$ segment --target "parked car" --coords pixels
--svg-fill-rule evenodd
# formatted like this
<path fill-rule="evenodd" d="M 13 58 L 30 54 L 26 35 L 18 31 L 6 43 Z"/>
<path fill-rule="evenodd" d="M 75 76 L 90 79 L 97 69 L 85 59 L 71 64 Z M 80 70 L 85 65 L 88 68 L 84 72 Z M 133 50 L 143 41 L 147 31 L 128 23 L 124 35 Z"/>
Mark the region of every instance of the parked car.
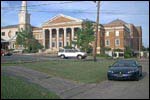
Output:
<path fill-rule="evenodd" d="M 73 57 L 74 58 L 83 59 L 87 57 L 87 53 L 86 52 L 82 52 L 78 50 L 74 49 L 61 49 L 60 51 L 59 49 L 58 55 L 59 57 L 64 58 L 72 58 Z"/>
<path fill-rule="evenodd" d="M 132 80 L 136 80 L 138 81 L 140 77 L 141 75 L 142 77 L 142 67 L 137 61 L 133 60 L 127 60 L 121 59 L 123 60 L 119 60 L 113 64 L 114 65 L 109 66 L 109 69 L 107 73 L 108 80 L 112 80 L 115 79 L 113 80 L 117 79 L 122 80 L 127 79 Z"/>
<path fill-rule="evenodd" d="M 1 49 L 1 56 L 11 56 L 13 54 L 8 50 Z"/>

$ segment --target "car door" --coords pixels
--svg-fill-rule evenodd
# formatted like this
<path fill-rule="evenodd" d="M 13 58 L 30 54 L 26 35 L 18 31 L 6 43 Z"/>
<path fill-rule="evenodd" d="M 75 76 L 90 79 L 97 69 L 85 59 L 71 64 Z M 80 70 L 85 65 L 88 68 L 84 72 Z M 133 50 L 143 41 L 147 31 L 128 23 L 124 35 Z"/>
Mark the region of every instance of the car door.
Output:
<path fill-rule="evenodd" d="M 69 56 L 72 57 L 76 57 L 75 52 L 75 50 L 71 49 L 70 52 Z"/>
<path fill-rule="evenodd" d="M 73 51 L 71 49 L 67 49 L 65 52 L 65 56 L 68 57 L 72 57 L 73 55 Z"/>

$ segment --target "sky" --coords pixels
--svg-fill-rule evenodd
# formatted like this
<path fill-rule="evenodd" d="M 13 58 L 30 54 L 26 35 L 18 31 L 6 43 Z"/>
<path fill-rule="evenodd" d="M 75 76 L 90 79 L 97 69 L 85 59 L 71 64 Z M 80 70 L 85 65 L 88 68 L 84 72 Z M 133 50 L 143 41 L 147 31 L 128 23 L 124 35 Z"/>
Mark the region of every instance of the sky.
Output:
<path fill-rule="evenodd" d="M 96 3 L 95 3 L 92 1 L 28 1 L 28 11 L 31 15 L 30 20 L 30 24 L 34 26 L 40 27 L 43 23 L 49 20 L 53 17 L 59 14 L 62 14 L 81 19 L 88 19 L 94 21 L 96 21 L 96 14 L 97 8 Z M 145 47 L 149 47 L 149 2 L 147 1 L 101 1 L 100 6 L 100 18 L 99 23 L 102 24 L 106 24 L 116 19 L 120 19 L 128 23 L 131 23 L 135 25 L 136 26 L 141 26 L 142 28 L 142 35 L 143 33 L 142 39 L 143 44 Z M 21 8 L 21 1 L 1 1 L 1 26 L 11 25 L 18 24 L 18 15 L 19 11 Z"/>

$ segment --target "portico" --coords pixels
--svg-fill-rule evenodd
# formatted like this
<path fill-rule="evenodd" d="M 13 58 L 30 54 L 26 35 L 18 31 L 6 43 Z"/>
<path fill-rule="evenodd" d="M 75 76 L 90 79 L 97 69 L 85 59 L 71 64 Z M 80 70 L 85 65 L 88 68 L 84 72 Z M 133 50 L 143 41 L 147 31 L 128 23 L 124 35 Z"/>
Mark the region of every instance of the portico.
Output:
<path fill-rule="evenodd" d="M 43 34 L 44 38 L 43 36 L 44 40 L 43 44 L 45 48 L 45 49 L 58 50 L 60 49 L 58 48 L 65 48 L 63 47 L 71 45 L 71 43 L 74 39 L 76 37 L 75 34 L 76 31 L 82 27 L 60 27 L 58 28 L 47 28 L 43 29 Z"/>
<path fill-rule="evenodd" d="M 66 46 L 72 45 L 71 43 L 74 39 L 76 36 L 75 37 L 75 32 L 83 26 L 81 26 L 82 24 L 82 20 L 77 19 L 66 16 L 65 16 L 61 14 L 62 15 L 59 15 L 55 17 L 49 21 L 44 24 L 43 25 L 43 38 L 44 40 L 43 45 L 45 49 L 49 49 L 52 50 L 57 51 L 61 48 L 64 48 Z M 61 21 L 60 19 L 61 17 Z"/>

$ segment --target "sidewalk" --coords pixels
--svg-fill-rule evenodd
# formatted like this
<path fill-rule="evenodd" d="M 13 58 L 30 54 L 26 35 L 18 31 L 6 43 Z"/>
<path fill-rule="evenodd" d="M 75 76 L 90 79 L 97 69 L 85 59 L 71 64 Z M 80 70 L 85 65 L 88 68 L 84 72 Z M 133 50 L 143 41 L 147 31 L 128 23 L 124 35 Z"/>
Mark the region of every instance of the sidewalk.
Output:
<path fill-rule="evenodd" d="M 70 98 L 81 93 L 83 93 L 83 92 L 88 90 L 96 86 L 95 84 L 89 84 L 79 83 L 72 81 L 56 77 L 52 77 L 44 73 L 22 67 L 10 66 L 12 67 L 2 67 L 2 74 L 5 74 L 17 76 L 21 77 L 27 81 L 37 84 L 53 92 L 54 92 L 63 99 Z"/>

